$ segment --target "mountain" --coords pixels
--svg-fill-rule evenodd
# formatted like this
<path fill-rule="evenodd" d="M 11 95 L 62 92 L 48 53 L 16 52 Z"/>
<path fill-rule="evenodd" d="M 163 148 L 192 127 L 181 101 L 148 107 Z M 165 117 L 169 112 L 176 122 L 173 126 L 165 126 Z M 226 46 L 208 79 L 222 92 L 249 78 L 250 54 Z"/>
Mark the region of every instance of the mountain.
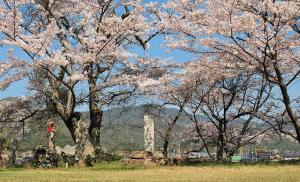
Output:
<path fill-rule="evenodd" d="M 144 144 L 144 122 L 143 118 L 145 110 L 145 106 L 136 106 L 138 107 L 115 108 L 104 111 L 101 133 L 101 142 L 104 149 L 108 151 L 114 151 L 120 148 L 128 150 L 143 150 Z M 23 136 L 22 140 L 20 143 L 20 150 L 24 151 L 31 150 L 40 144 L 47 145 L 47 123 L 48 117 L 43 120 L 34 121 L 34 120 L 29 122 L 30 132 Z M 56 144 L 62 147 L 68 144 L 70 145 L 74 145 L 70 134 L 68 130 L 64 124 L 60 119 L 57 119 Z M 179 110 L 172 108 L 166 108 L 160 115 L 158 111 L 151 111 L 156 117 L 154 116 L 155 128 L 165 128 L 166 122 L 161 119 L 161 115 L 167 115 L 173 119 Z M 186 114 L 182 113 L 182 114 L 177 123 L 178 123 L 174 129 L 177 132 L 179 132 L 185 128 L 189 124 L 189 120 Z M 156 132 L 156 145 L 159 146 L 159 136 Z M 85 117 L 87 121 L 89 120 L 88 113 L 83 112 L 83 116 Z"/>
<path fill-rule="evenodd" d="M 121 148 L 125 150 L 143 150 L 144 146 L 144 121 L 143 119 L 144 113 L 148 111 L 147 106 L 135 106 L 137 107 L 115 108 L 104 111 L 104 114 L 101 132 L 101 143 L 104 150 L 112 152 Z M 47 118 L 43 119 L 45 120 L 31 121 L 29 125 L 30 132 L 24 136 L 20 144 L 20 148 L 22 151 L 31 150 L 39 144 L 43 144 L 46 145 L 47 141 Z M 150 112 L 155 116 L 154 119 L 156 131 L 155 134 L 155 145 L 158 150 L 162 145 L 158 130 L 166 128 L 166 120 L 160 117 L 167 116 L 173 118 L 177 115 L 178 110 L 174 108 L 166 108 L 162 111 L 152 109 Z M 276 135 L 272 140 L 266 140 L 259 146 L 274 149 L 300 149 L 300 145 L 284 137 L 280 140 Z M 68 130 L 62 121 L 58 119 L 57 121 L 56 144 L 62 147 L 68 144 L 70 145 L 74 145 Z M 179 135 L 190 123 L 188 116 L 184 113 L 182 113 L 174 129 L 174 133 Z M 170 147 L 175 149 L 178 145 L 179 138 L 175 136 L 171 139 Z M 87 121 L 89 120 L 88 113 L 84 112 L 83 114 Z M 203 120 L 208 119 L 202 116 L 197 116 Z"/>

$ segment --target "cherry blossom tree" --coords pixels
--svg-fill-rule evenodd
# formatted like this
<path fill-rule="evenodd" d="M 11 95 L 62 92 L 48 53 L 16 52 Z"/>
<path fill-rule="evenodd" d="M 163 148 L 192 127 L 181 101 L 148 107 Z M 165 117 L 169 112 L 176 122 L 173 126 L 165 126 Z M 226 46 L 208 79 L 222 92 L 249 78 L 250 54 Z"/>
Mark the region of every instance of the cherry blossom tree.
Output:
<path fill-rule="evenodd" d="M 11 98 L 7 98 L 0 101 L 0 122 L 3 126 L 6 123 L 10 123 L 19 125 L 24 128 L 26 121 L 36 115 L 37 113 L 36 107 L 32 104 L 31 99 L 33 98 L 29 97 L 9 97 Z"/>
<path fill-rule="evenodd" d="M 138 68 L 148 62 L 127 50 L 136 45 L 146 48 L 150 39 L 160 31 L 153 28 L 144 15 L 145 11 L 140 1 L 101 1 L 95 0 L 89 1 L 67 0 L 58 1 L 54 0 L 42 0 L 36 1 L 24 0 L 20 1 L 10 0 L 1 0 L 1 17 L 1 44 L 11 48 L 7 55 L 8 61 L 0 64 L 0 75 L 6 78 L 1 83 L 1 89 L 5 89 L 10 84 L 27 76 L 31 76 L 30 88 L 46 97 L 56 112 L 62 119 L 70 131 L 77 148 L 77 156 L 81 159 L 88 155 L 93 156 L 101 152 L 100 143 L 100 130 L 102 118 L 101 108 L 109 103 L 113 99 L 121 95 L 126 95 L 133 90 L 133 83 L 141 77 Z M 88 102 L 91 122 L 87 131 L 84 119 L 75 108 Z M 24 57 L 17 56 L 16 51 L 21 51 Z"/>
<path fill-rule="evenodd" d="M 265 82 L 254 81 L 252 76 L 240 75 L 230 79 L 222 79 L 215 82 L 213 86 L 208 89 L 208 92 L 199 99 L 200 94 L 198 94 L 191 105 L 193 116 L 191 118 L 203 143 L 211 143 L 217 147 L 216 154 L 216 160 L 223 160 L 231 157 L 240 147 L 251 143 L 255 143 L 264 133 L 272 128 L 264 126 L 261 121 L 254 116 L 259 112 L 260 114 L 265 111 L 266 103 L 270 94 Z M 208 137 L 204 138 L 201 132 L 209 128 L 212 132 L 211 137 Z M 197 117 L 197 113 L 202 113 L 207 119 Z"/>
<path fill-rule="evenodd" d="M 172 138 L 177 134 L 173 132 L 178 121 L 184 112 L 185 107 L 189 101 L 190 94 L 189 90 L 190 84 L 183 81 L 181 72 L 182 72 L 184 68 L 183 65 L 169 61 L 162 61 L 157 60 L 160 66 L 148 68 L 148 73 L 144 80 L 138 83 L 138 88 L 141 93 L 147 98 L 148 102 L 153 101 L 152 107 L 154 111 L 151 115 L 155 115 L 156 118 L 159 118 L 160 125 L 164 127 L 156 128 L 154 129 L 158 134 L 162 143 L 162 152 L 166 158 L 169 152 L 169 147 Z M 176 107 L 176 112 L 171 114 L 166 112 L 169 107 Z"/>
<path fill-rule="evenodd" d="M 5 148 L 9 149 L 9 165 L 14 166 L 16 159 L 16 153 L 18 149 L 18 145 L 20 141 L 22 136 L 29 132 L 28 129 L 28 122 L 38 113 L 34 105 L 31 101 L 32 98 L 28 97 L 10 97 L 0 101 L 0 120 L 1 146 L 0 157 L 2 152 Z"/>
<path fill-rule="evenodd" d="M 169 152 L 169 148 L 171 141 L 172 138 L 175 137 L 176 133 L 174 133 L 174 130 L 178 121 L 180 120 L 180 118 L 184 113 L 184 109 L 187 104 L 188 104 L 190 96 L 189 95 L 188 89 L 183 89 L 183 86 L 173 87 L 171 85 L 167 85 L 164 87 L 169 87 L 164 90 L 160 90 L 159 96 L 158 94 L 154 95 L 160 99 L 161 99 L 161 103 L 156 106 L 157 111 L 158 110 L 157 114 L 156 114 L 160 121 L 160 124 L 165 127 L 160 128 L 156 128 L 156 131 L 159 135 L 162 141 L 162 152 L 166 158 L 167 157 L 168 157 Z M 171 114 L 166 112 L 168 107 L 174 107 L 176 108 L 176 112 Z"/>
<path fill-rule="evenodd" d="M 296 109 L 296 104 L 288 91 L 291 86 L 298 80 L 300 71 L 299 66 L 299 21 L 300 7 L 298 1 L 291 1 L 259 0 L 255 1 L 243 0 L 214 0 L 204 1 L 174 0 L 164 4 L 164 11 L 159 16 L 162 20 L 160 25 L 175 34 L 167 38 L 167 47 L 179 49 L 191 52 L 197 55 L 210 56 L 219 56 L 231 60 L 228 64 L 233 65 L 238 69 L 254 72 L 278 87 L 284 109 L 278 109 L 274 112 L 278 117 L 277 111 L 286 116 L 284 121 L 293 126 L 294 130 L 292 133 L 283 129 L 281 131 L 292 136 L 300 142 L 300 124 Z"/>
<path fill-rule="evenodd" d="M 189 117 L 192 122 L 192 130 L 190 133 L 191 138 L 196 139 L 201 145 L 200 150 L 205 149 L 210 158 L 218 160 L 224 160 L 229 158 L 242 146 L 258 142 L 265 133 L 269 131 L 272 127 L 263 125 L 261 121 L 260 116 L 270 111 L 273 106 L 268 103 L 271 94 L 272 88 L 265 79 L 256 75 L 251 72 L 246 72 L 238 70 L 233 67 L 228 66 L 227 60 L 220 58 L 216 58 L 219 61 L 209 58 L 198 61 L 193 61 L 186 63 L 184 72 L 180 73 L 179 78 L 186 84 L 185 93 L 189 93 L 189 100 L 184 108 L 185 114 Z M 214 147 L 217 147 L 216 156 L 213 156 Z"/>
<path fill-rule="evenodd" d="M 176 69 L 170 69 L 162 76 L 157 79 L 150 78 L 143 85 L 144 89 L 160 99 L 162 106 L 167 106 L 177 107 L 178 111 L 174 117 L 166 116 L 161 118 L 161 122 L 167 120 L 167 124 L 166 129 L 159 129 L 161 137 L 163 141 L 163 153 L 167 157 L 169 144 L 173 130 L 182 112 L 189 117 L 193 126 L 191 133 L 191 140 L 197 138 L 199 143 L 203 143 L 200 148 L 206 150 L 208 154 L 212 159 L 223 160 L 228 158 L 234 154 L 240 147 L 256 141 L 262 134 L 270 129 L 261 127 L 253 120 L 260 120 L 254 116 L 259 112 L 260 116 L 263 113 L 270 94 L 271 89 L 266 81 L 253 74 L 248 73 L 242 74 L 240 70 L 236 70 L 234 66 L 229 66 L 227 60 L 210 56 L 199 61 L 192 61 L 180 66 L 177 64 Z M 218 146 L 216 157 L 212 156 L 212 151 L 214 146 Z M 204 115 L 208 120 L 202 120 Z"/>

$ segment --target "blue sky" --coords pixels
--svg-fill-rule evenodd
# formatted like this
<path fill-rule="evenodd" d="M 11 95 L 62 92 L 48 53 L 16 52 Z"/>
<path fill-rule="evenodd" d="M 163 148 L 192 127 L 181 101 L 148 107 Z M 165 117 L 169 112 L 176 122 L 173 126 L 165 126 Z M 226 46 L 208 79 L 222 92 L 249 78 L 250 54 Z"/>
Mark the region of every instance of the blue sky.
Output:
<path fill-rule="evenodd" d="M 151 47 L 149 50 L 145 51 L 141 49 L 134 49 L 135 52 L 136 50 L 139 54 L 144 55 L 146 54 L 152 57 L 160 58 L 165 59 L 165 58 L 169 58 L 177 62 L 185 62 L 190 60 L 194 58 L 193 57 L 192 55 L 182 51 L 174 51 L 170 52 L 165 50 L 161 46 L 163 42 L 161 37 L 156 37 L 149 43 L 151 43 Z M 0 99 L 1 99 L 12 96 L 16 96 L 25 95 L 27 94 L 26 85 L 26 81 L 22 80 L 24 81 L 19 81 L 11 85 L 10 87 L 3 91 L 0 91 Z M 291 87 L 289 91 L 291 95 L 293 98 L 298 97 L 300 96 L 300 83 L 296 83 Z M 0 62 L 1 62 L 6 60 L 6 53 L 8 49 L 7 47 L 0 47 Z M 26 57 L 22 52 L 18 51 L 17 50 L 16 55 L 17 56 L 21 58 L 26 59 Z M 164 0 L 158 0 L 160 1 L 155 1 L 161 3 L 166 1 Z M 150 2 L 152 0 L 145 0 L 146 2 Z M 1 39 L 1 34 L 0 37 Z M 1 82 L 1 77 L 0 80 Z"/>

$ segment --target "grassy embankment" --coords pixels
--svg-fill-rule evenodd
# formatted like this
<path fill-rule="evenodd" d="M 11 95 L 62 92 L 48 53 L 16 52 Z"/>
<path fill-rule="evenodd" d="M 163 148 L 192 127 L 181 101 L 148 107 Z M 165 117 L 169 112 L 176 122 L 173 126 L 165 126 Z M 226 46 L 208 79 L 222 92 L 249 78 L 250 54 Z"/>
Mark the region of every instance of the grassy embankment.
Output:
<path fill-rule="evenodd" d="M 124 166 L 118 162 L 113 162 L 109 163 L 103 163 L 97 164 L 92 168 L 82 168 L 76 167 L 65 169 L 66 168 L 50 169 L 21 169 L 23 168 L 11 169 L 7 168 L 0 169 L 0 182 L 9 181 L 13 182 L 26 181 L 61 181 L 65 182 L 70 181 L 231 181 L 259 181 L 263 182 L 286 181 L 291 182 L 296 181 L 300 181 L 300 165 L 284 165 L 278 164 L 272 165 L 245 165 L 241 164 L 227 165 L 215 165 L 193 166 L 177 166 L 173 167 L 169 166 L 146 167 L 142 166 Z"/>

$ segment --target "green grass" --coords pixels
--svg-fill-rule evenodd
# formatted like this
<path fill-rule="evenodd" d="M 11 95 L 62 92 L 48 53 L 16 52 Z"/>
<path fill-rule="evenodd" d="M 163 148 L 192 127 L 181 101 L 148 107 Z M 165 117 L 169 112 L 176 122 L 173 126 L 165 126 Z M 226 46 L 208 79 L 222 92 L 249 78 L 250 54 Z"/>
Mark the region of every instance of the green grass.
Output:
<path fill-rule="evenodd" d="M 136 170 L 149 169 L 150 167 L 143 166 L 139 165 L 124 165 L 119 161 L 113 161 L 111 162 L 103 162 L 95 164 L 91 169 L 95 170 L 106 171 L 117 171 L 132 170 Z"/>
<path fill-rule="evenodd" d="M 292 182 L 295 181 L 300 181 L 300 165 L 283 165 L 279 164 L 263 165 L 251 165 L 235 164 L 231 165 L 213 164 L 209 166 L 197 165 L 199 166 L 158 166 L 154 167 L 136 166 L 125 166 L 118 162 L 105 162 L 97 164 L 91 168 L 82 168 L 76 167 L 65 169 L 66 168 L 48 169 L 28 169 L 16 168 L 18 169 L 4 168 L 0 169 L 0 181 L 4 182 L 8 181 L 15 182 L 25 181 L 23 182 L 40 181 L 58 182 L 60 181 L 64 182 L 71 181 L 85 182 L 92 181 L 194 181 L 229 181 L 227 182 L 236 181 L 271 182 L 282 181 Z"/>

